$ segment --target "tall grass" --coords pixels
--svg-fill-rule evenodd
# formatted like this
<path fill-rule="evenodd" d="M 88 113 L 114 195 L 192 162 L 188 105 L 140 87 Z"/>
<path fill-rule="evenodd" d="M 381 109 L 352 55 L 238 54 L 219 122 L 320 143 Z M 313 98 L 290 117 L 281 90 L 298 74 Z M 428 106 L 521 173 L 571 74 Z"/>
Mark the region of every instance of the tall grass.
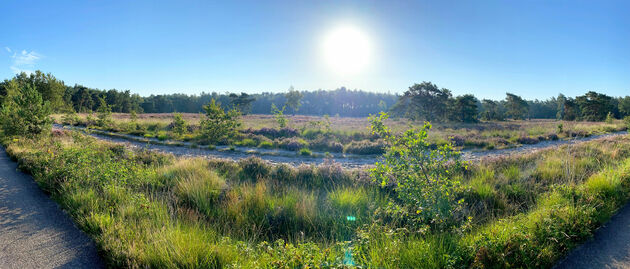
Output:
<path fill-rule="evenodd" d="M 33 139 L 2 138 L 8 153 L 19 162 L 20 168 L 31 173 L 38 184 L 70 214 L 80 228 L 94 239 L 108 265 L 112 267 L 203 268 L 309 268 L 342 266 L 350 253 L 355 264 L 370 268 L 549 267 L 569 250 L 585 240 L 626 201 L 630 193 L 630 138 L 626 136 L 594 141 L 530 154 L 483 160 L 458 175 L 465 186 L 459 195 L 464 199 L 466 215 L 473 217 L 470 227 L 450 233 L 419 229 L 404 216 L 410 213 L 397 198 L 393 186 L 382 187 L 371 182 L 365 170 L 347 170 L 332 162 L 317 166 L 274 165 L 255 158 L 233 161 L 178 158 L 158 153 L 130 150 L 120 145 L 104 143 L 77 133 L 62 132 Z"/>

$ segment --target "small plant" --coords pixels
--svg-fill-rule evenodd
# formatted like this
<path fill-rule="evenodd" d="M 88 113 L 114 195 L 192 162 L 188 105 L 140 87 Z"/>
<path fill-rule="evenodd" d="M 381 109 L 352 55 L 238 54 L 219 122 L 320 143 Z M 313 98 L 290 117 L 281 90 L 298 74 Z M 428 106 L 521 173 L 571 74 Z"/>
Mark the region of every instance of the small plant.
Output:
<path fill-rule="evenodd" d="M 255 147 L 257 144 L 255 140 L 248 138 L 246 138 L 236 144 L 239 146 L 246 147 Z"/>
<path fill-rule="evenodd" d="M 135 110 L 133 111 L 131 111 L 130 116 L 130 121 L 135 123 L 136 121 L 137 123 L 138 117 L 138 116 Z"/>
<path fill-rule="evenodd" d="M 88 114 L 86 117 L 86 122 L 85 124 L 87 128 L 91 128 L 89 127 L 93 125 L 96 123 L 96 120 L 93 114 Z"/>
<path fill-rule="evenodd" d="M 215 144 L 223 139 L 230 139 L 237 136 L 237 129 L 240 125 L 239 118 L 241 113 L 237 110 L 233 109 L 226 112 L 223 108 L 212 99 L 211 102 L 203 107 L 206 113 L 205 118 L 201 121 L 200 125 L 202 136 L 210 142 Z"/>
<path fill-rule="evenodd" d="M 261 141 L 259 145 L 257 146 L 260 148 L 273 148 L 273 143 L 270 141 Z"/>
<path fill-rule="evenodd" d="M 71 125 L 73 126 L 78 124 L 80 120 L 79 115 L 78 117 L 77 113 L 73 110 L 72 109 L 62 117 L 62 123 L 67 125 Z"/>
<path fill-rule="evenodd" d="M 561 123 L 560 122 L 557 126 L 557 133 L 559 134 L 563 133 L 563 124 Z"/>
<path fill-rule="evenodd" d="M 101 127 L 107 127 L 111 125 L 112 121 L 111 116 L 112 112 L 111 108 L 102 97 L 98 100 L 100 101 L 100 105 L 98 109 L 97 110 L 97 125 Z"/>
<path fill-rule="evenodd" d="M 158 140 L 163 141 L 167 140 L 169 138 L 168 134 L 164 131 L 160 131 L 159 133 L 158 131 L 157 138 Z"/>
<path fill-rule="evenodd" d="M 183 118 L 181 114 L 182 113 L 173 113 L 173 120 L 171 124 L 172 126 L 173 133 L 177 135 L 179 137 L 183 136 L 186 133 L 187 129 L 187 123 Z"/>
<path fill-rule="evenodd" d="M 275 119 L 279 126 L 279 128 L 284 128 L 287 126 L 288 122 L 288 120 L 284 114 L 284 112 L 286 108 L 286 106 L 283 106 L 282 109 L 278 109 L 278 107 L 274 104 L 272 103 L 271 107 L 272 115 L 273 113 Z"/>
<path fill-rule="evenodd" d="M 626 116 L 624 119 L 625 124 L 626 122 L 627 129 L 629 129 L 630 131 L 630 116 Z"/>
<path fill-rule="evenodd" d="M 300 155 L 303 156 L 311 156 L 312 154 L 312 152 L 307 148 L 302 148 L 299 152 Z"/>

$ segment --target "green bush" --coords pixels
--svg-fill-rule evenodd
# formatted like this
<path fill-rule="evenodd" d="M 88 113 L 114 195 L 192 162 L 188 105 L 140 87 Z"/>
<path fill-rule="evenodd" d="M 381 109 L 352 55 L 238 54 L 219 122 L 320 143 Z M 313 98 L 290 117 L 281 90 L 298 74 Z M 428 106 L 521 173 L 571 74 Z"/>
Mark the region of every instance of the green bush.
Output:
<path fill-rule="evenodd" d="M 255 147 L 257 144 L 255 140 L 248 138 L 246 138 L 236 143 L 236 145 L 244 147 Z"/>
<path fill-rule="evenodd" d="M 412 208 L 410 217 L 423 224 L 439 230 L 448 230 L 459 227 L 462 223 L 463 217 L 461 213 L 463 201 L 458 198 L 457 193 L 461 192 L 460 182 L 455 179 L 454 172 L 464 167 L 465 163 L 461 161 L 460 153 L 454 150 L 450 143 L 433 150 L 427 141 L 428 131 L 432 126 L 427 122 L 421 129 L 410 129 L 400 135 L 393 134 L 387 126 L 382 122 L 389 117 L 386 113 L 382 112 L 377 116 L 369 117 L 372 132 L 384 138 L 390 143 L 383 157 L 383 162 L 376 163 L 376 168 L 371 169 L 371 175 L 374 180 L 384 186 L 395 180 L 397 194 L 399 198 Z"/>
<path fill-rule="evenodd" d="M 307 148 L 302 148 L 301 150 L 300 148 L 299 154 L 302 156 L 311 156 L 312 154 L 312 152 Z"/>
<path fill-rule="evenodd" d="M 97 119 L 96 124 L 100 127 L 109 127 L 113 122 L 111 116 L 112 112 L 111 108 L 103 98 L 99 98 L 100 104 L 97 110 Z"/>
<path fill-rule="evenodd" d="M 271 107 L 271 111 L 274 116 L 275 119 L 278 124 L 279 128 L 284 128 L 287 126 L 288 120 L 284 114 L 284 112 L 286 108 L 286 106 L 283 106 L 281 110 L 277 108 L 277 106 L 276 105 L 272 103 Z"/>
<path fill-rule="evenodd" d="M 50 116 L 52 110 L 49 102 L 43 100 L 41 95 L 36 89 L 28 84 L 26 87 L 15 92 L 4 101 L 0 110 L 0 125 L 5 135 L 10 136 L 31 136 L 40 134 L 51 129 L 52 119 Z"/>
<path fill-rule="evenodd" d="M 260 148 L 267 148 L 265 149 L 273 148 L 274 146 L 273 142 L 269 141 L 261 141 L 259 145 L 257 146 Z"/>
<path fill-rule="evenodd" d="M 237 129 L 240 125 L 239 118 L 241 113 L 237 110 L 233 109 L 227 112 L 222 109 L 220 105 L 216 103 L 212 98 L 211 102 L 203 107 L 206 113 L 205 118 L 201 121 L 200 125 L 202 137 L 212 143 L 216 143 L 226 139 L 230 139 L 237 136 Z"/>
<path fill-rule="evenodd" d="M 62 124 L 75 126 L 73 125 L 78 125 L 80 121 L 80 119 L 77 113 L 73 110 L 71 110 L 71 111 L 65 114 L 64 115 L 62 118 Z"/>
<path fill-rule="evenodd" d="M 187 124 L 180 113 L 173 113 L 173 120 L 171 124 L 173 133 L 177 135 L 177 137 L 180 137 L 184 135 L 187 131 Z"/>

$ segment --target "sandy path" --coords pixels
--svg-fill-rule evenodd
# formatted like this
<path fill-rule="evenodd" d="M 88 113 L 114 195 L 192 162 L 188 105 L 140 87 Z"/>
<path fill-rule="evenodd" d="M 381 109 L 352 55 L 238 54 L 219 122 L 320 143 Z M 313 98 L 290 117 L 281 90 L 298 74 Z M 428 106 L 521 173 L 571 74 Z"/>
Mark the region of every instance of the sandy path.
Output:
<path fill-rule="evenodd" d="M 23 173 L 16 171 L 17 164 L 9 158 L 3 148 L 0 148 L 0 268 L 102 268 L 103 266 L 93 242 L 73 224 L 72 220 L 40 189 L 31 177 Z"/>

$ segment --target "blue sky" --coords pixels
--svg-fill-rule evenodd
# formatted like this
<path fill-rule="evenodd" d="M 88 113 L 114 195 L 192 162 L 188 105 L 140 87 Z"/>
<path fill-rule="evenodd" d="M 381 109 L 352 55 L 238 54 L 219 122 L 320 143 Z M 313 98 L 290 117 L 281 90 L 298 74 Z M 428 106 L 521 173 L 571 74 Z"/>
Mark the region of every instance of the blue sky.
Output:
<path fill-rule="evenodd" d="M 506 90 L 530 98 L 542 99 L 562 93 L 573 96 L 594 90 L 617 96 L 630 94 L 630 15 L 630 1 L 230 1 L 21 1 L 5 0 L 0 3 L 0 49 L 0 78 L 10 78 L 17 70 L 39 70 L 51 73 L 71 85 L 76 83 L 103 89 L 129 90 L 144 95 L 164 93 L 237 92 L 286 91 L 291 85 L 300 90 L 347 88 L 383 92 L 402 92 L 415 82 L 430 81 L 449 89 L 455 94 L 473 93 L 479 98 L 503 99 Z M 371 48 L 370 61 L 360 72 L 348 75 L 335 74 L 322 60 L 321 45 L 326 34 L 340 25 L 351 25 L 366 35 Z"/>

